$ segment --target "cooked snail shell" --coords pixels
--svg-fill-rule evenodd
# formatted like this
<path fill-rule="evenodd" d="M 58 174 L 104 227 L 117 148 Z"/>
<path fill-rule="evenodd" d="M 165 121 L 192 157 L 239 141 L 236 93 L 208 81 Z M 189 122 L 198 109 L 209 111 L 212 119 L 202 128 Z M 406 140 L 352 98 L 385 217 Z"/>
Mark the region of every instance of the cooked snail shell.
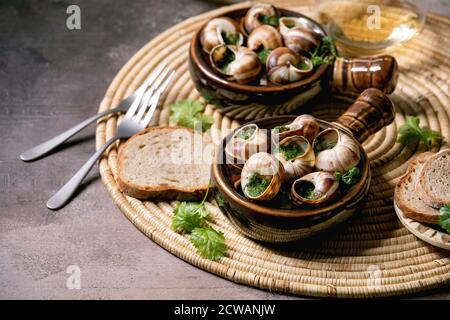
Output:
<path fill-rule="evenodd" d="M 292 50 L 296 52 L 301 54 L 305 54 L 313 52 L 321 43 L 322 39 L 321 35 L 309 29 L 302 27 L 295 27 L 284 32 L 283 38 L 285 45 Z"/>
<path fill-rule="evenodd" d="M 251 7 L 247 12 L 243 20 L 244 27 L 243 29 L 249 34 L 253 32 L 253 30 L 262 25 L 266 24 L 268 23 L 263 21 L 269 18 L 278 18 L 278 10 L 272 5 L 259 3 L 261 4 L 256 4 Z"/>
<path fill-rule="evenodd" d="M 299 61 L 295 64 L 292 63 L 288 63 L 271 68 L 268 73 L 268 77 L 269 81 L 275 84 L 283 84 L 295 82 L 307 77 L 312 73 L 314 67 L 312 61 L 304 57 L 300 57 Z"/>
<path fill-rule="evenodd" d="M 268 73 L 268 78 L 272 83 L 279 84 L 283 84 L 297 81 L 311 74 L 313 70 L 313 65 L 311 61 L 286 47 L 279 47 L 271 52 L 267 59 L 266 66 Z"/>
<path fill-rule="evenodd" d="M 303 136 L 311 143 L 319 132 L 320 128 L 318 123 L 314 117 L 310 115 L 302 115 L 297 117 L 294 121 L 287 125 L 278 127 L 278 130 L 272 130 L 272 137 L 275 143 L 282 140 L 287 137 L 296 135 Z"/>
<path fill-rule="evenodd" d="M 336 171 L 345 172 L 359 163 L 360 159 L 360 149 L 358 144 L 354 139 L 334 128 L 329 128 L 319 133 L 314 140 L 313 147 L 316 154 L 316 168 L 319 170 L 332 172 Z"/>
<path fill-rule="evenodd" d="M 319 171 L 310 173 L 294 181 L 291 188 L 292 201 L 299 206 L 303 204 L 320 205 L 330 200 L 337 195 L 339 184 L 339 182 L 332 173 Z"/>
<path fill-rule="evenodd" d="M 280 142 L 278 150 L 274 155 L 279 159 L 283 166 L 285 171 L 285 179 L 288 180 L 299 178 L 313 171 L 315 160 L 314 150 L 308 140 L 301 136 L 292 136 L 284 139 Z"/>
<path fill-rule="evenodd" d="M 240 27 L 236 21 L 230 18 L 226 17 L 220 17 L 212 19 L 208 22 L 202 31 L 200 37 L 200 41 L 202 45 L 203 50 L 208 53 L 215 47 L 222 44 L 227 44 L 239 46 L 243 44 L 244 39 L 243 35 L 239 31 Z"/>
<path fill-rule="evenodd" d="M 268 150 L 268 138 L 264 130 L 262 130 L 255 124 L 249 124 L 239 129 L 232 135 L 231 139 L 227 143 L 225 148 L 225 152 L 227 157 L 227 163 L 230 163 L 238 167 L 242 167 L 249 157 L 254 154 L 260 152 Z"/>
<path fill-rule="evenodd" d="M 279 28 L 280 32 L 283 37 L 292 29 L 300 27 L 308 29 L 310 29 L 310 26 L 308 25 L 308 21 L 303 18 L 295 17 L 281 17 L 279 20 Z"/>
<path fill-rule="evenodd" d="M 252 50 L 257 51 L 262 48 L 272 50 L 270 49 L 275 49 L 283 45 L 282 38 L 280 34 L 277 29 L 269 25 L 261 25 L 252 31 L 247 40 L 247 47 Z"/>
<path fill-rule="evenodd" d="M 241 173 L 241 186 L 244 194 L 247 198 L 255 200 L 269 200 L 275 197 L 278 193 L 281 187 L 282 182 L 284 178 L 284 168 L 276 157 L 266 152 L 260 152 L 255 154 L 254 154 L 246 161 Z"/>
<path fill-rule="evenodd" d="M 242 83 L 247 83 L 256 80 L 261 71 L 262 67 L 259 59 L 256 53 L 245 47 L 239 47 L 228 45 L 219 45 L 212 49 L 210 53 L 210 59 L 212 67 L 221 74 L 228 76 L 228 80 L 235 81 Z"/>

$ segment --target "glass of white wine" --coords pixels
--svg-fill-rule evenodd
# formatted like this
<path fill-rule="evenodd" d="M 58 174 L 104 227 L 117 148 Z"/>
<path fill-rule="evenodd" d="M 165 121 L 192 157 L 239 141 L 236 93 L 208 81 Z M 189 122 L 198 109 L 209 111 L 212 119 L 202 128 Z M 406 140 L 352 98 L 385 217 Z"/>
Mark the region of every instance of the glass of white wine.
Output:
<path fill-rule="evenodd" d="M 413 0 L 316 0 L 316 6 L 318 10 L 318 20 L 326 29 L 337 45 L 340 53 L 345 56 L 371 56 L 384 53 L 394 47 L 408 41 L 422 30 L 425 20 L 425 13 Z"/>

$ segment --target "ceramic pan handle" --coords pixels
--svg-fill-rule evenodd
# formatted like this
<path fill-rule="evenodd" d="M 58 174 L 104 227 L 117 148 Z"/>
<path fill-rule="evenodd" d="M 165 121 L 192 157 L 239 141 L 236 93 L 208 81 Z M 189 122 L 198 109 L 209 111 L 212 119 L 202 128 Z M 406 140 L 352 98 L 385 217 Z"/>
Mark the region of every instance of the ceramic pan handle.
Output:
<path fill-rule="evenodd" d="M 374 88 L 370 88 L 361 93 L 355 102 L 337 119 L 336 123 L 348 129 L 359 142 L 362 142 L 370 136 L 391 123 L 392 123 L 395 117 L 395 110 L 393 104 L 386 94 L 379 90 Z"/>
<path fill-rule="evenodd" d="M 399 73 L 397 63 L 394 57 L 386 55 L 370 58 L 347 58 L 339 57 L 334 61 L 332 87 L 334 91 L 344 91 L 361 92 L 368 88 L 376 88 L 386 93 L 390 93 L 394 91 L 397 83 Z"/>

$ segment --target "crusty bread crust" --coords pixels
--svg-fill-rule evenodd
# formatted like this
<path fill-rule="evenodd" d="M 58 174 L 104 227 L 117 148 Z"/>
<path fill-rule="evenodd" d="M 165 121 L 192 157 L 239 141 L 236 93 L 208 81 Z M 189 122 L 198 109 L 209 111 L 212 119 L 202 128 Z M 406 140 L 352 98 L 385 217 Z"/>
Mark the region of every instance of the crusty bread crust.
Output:
<path fill-rule="evenodd" d="M 136 184 L 123 178 L 122 171 L 124 164 L 128 146 L 133 143 L 134 139 L 155 130 L 162 131 L 187 130 L 194 132 L 192 129 L 176 127 L 151 127 L 146 129 L 145 129 L 132 137 L 120 148 L 118 158 L 118 173 L 116 179 L 119 188 L 122 192 L 131 197 L 144 200 L 149 199 L 174 200 L 199 200 L 204 196 L 208 188 L 208 185 L 200 185 L 194 188 L 190 188 L 188 187 L 181 189 L 174 186 L 147 186 Z"/>
<path fill-rule="evenodd" d="M 415 186 L 415 189 L 421 199 L 428 205 L 437 209 L 439 209 L 445 204 L 449 202 L 448 199 L 444 199 L 440 198 L 432 192 L 429 188 L 428 184 L 425 183 L 425 178 L 432 166 L 435 160 L 443 155 L 446 155 L 450 157 L 450 149 L 446 149 L 439 152 L 434 155 L 427 160 L 423 166 Z"/>
<path fill-rule="evenodd" d="M 394 198 L 397 205 L 404 214 L 408 217 L 417 221 L 426 223 L 437 224 L 438 222 L 438 215 L 432 213 L 437 209 L 431 208 L 428 210 L 422 210 L 411 205 L 407 200 L 402 197 L 401 192 L 403 188 L 405 188 L 406 184 L 415 183 L 415 181 L 411 181 L 413 175 L 418 166 L 423 165 L 434 153 L 429 152 L 425 152 L 420 154 L 411 160 L 408 166 L 407 170 L 405 174 L 396 185 L 394 194 Z"/>

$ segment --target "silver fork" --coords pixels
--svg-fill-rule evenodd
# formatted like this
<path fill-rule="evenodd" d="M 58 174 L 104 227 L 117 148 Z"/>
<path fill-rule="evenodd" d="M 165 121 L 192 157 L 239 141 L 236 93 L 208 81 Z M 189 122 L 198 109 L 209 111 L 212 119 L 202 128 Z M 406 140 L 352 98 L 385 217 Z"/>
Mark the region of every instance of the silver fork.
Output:
<path fill-rule="evenodd" d="M 54 210 L 61 208 L 67 203 L 92 167 L 108 147 L 117 140 L 130 137 L 147 127 L 150 122 L 161 95 L 165 90 L 170 82 L 175 72 L 165 68 L 163 73 L 157 78 L 155 82 L 145 93 L 141 99 L 136 98 L 118 126 L 116 135 L 110 139 L 100 148 L 96 152 L 65 185 L 48 200 L 47 207 Z M 148 105 L 149 107 L 147 112 Z"/>
<path fill-rule="evenodd" d="M 52 138 L 24 152 L 20 155 L 20 159 L 24 161 L 30 161 L 35 160 L 47 154 L 89 125 L 99 119 L 107 115 L 114 113 L 122 113 L 127 111 L 131 106 L 133 102 L 137 100 L 140 101 L 148 87 L 161 73 L 166 66 L 165 63 L 153 71 L 139 88 L 135 92 L 125 99 L 120 102 L 120 104 L 116 107 L 97 114 L 85 120 L 71 128 Z"/>

